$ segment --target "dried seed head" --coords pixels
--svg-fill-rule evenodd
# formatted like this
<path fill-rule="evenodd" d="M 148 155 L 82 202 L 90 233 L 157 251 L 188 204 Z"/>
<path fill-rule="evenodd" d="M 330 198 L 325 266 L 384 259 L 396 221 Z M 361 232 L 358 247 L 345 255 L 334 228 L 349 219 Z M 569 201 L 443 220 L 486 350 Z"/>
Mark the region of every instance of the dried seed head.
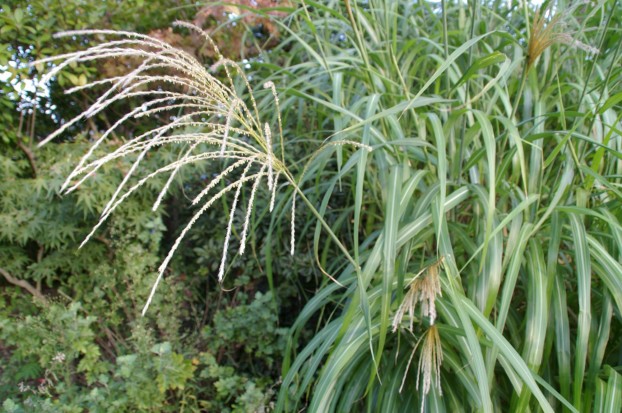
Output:
<path fill-rule="evenodd" d="M 437 296 L 442 296 L 441 283 L 440 285 L 439 271 L 443 264 L 443 257 L 440 260 L 421 271 L 414 278 L 410 285 L 409 291 L 405 295 L 403 300 L 397 311 L 393 321 L 393 332 L 396 332 L 401 323 L 404 316 L 408 314 L 410 319 L 409 324 L 409 330 L 413 331 L 414 310 L 418 302 L 421 302 L 421 307 L 422 315 L 429 317 L 430 324 L 434 325 L 437 315 L 435 301 Z"/>
<path fill-rule="evenodd" d="M 432 387 L 433 382 L 440 396 L 442 394 L 440 369 L 443 357 L 441 341 L 437 326 L 432 324 L 414 347 L 409 358 L 399 391 L 402 392 L 411 363 L 417 349 L 421 344 L 421 352 L 418 365 L 417 374 L 416 389 L 419 390 L 420 382 L 422 386 L 423 395 L 427 397 Z M 424 412 L 425 402 L 425 397 L 421 404 L 421 411 Z"/>
<path fill-rule="evenodd" d="M 423 340 L 421 355 L 419 363 L 417 378 L 417 390 L 419 386 L 421 375 L 423 372 L 423 378 L 422 382 L 424 395 L 429 393 L 433 379 L 437 389 L 442 395 L 440 377 L 440 368 L 443 356 L 442 352 L 442 348 L 437 326 L 433 325 L 428 329 Z"/>
<path fill-rule="evenodd" d="M 570 10 L 556 14 L 547 21 L 546 15 L 549 14 L 547 9 L 538 9 L 535 14 L 531 27 L 528 49 L 527 71 L 531 68 L 542 53 L 551 46 L 556 43 L 561 43 L 595 54 L 599 52 L 598 49 L 581 42 L 573 37 L 567 30 L 564 18 L 569 15 Z"/>

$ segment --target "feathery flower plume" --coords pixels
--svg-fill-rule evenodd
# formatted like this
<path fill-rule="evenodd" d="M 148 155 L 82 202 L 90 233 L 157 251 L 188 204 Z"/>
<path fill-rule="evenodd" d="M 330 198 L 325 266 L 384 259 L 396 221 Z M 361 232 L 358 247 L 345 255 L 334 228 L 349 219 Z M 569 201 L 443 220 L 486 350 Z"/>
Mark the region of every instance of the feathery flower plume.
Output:
<path fill-rule="evenodd" d="M 193 152 L 200 142 L 199 140 L 191 145 L 187 152 L 183 156 L 182 161 L 178 165 L 171 173 L 166 183 L 160 192 L 157 198 L 152 207 L 152 211 L 157 211 L 167 192 L 177 173 L 181 167 L 184 163 L 183 161 L 187 159 L 189 155 Z"/>
<path fill-rule="evenodd" d="M 560 43 L 575 47 L 590 53 L 597 54 L 599 50 L 578 40 L 572 36 L 572 34 L 566 31 L 566 27 L 564 20 L 574 8 L 561 12 L 557 13 L 547 21 L 548 9 L 538 9 L 535 13 L 533 22 L 531 26 L 527 57 L 527 72 L 534 65 L 540 55 L 551 46 L 556 43 Z"/>
<path fill-rule="evenodd" d="M 419 390 L 420 382 L 424 396 L 428 395 L 431 389 L 433 382 L 440 395 L 442 395 L 440 368 L 442 363 L 443 355 L 439 332 L 437 325 L 431 325 L 428 329 L 423 337 L 421 337 L 413 349 L 406 368 L 399 391 L 402 392 L 404 386 L 408 371 L 417 348 L 423 342 L 417 370 L 417 374 L 416 389 Z M 421 412 L 424 412 L 425 402 L 425 397 L 421 404 Z"/>
<path fill-rule="evenodd" d="M 437 296 L 442 296 L 439 274 L 439 269 L 443 264 L 444 258 L 441 259 L 420 271 L 411 281 L 409 291 L 407 292 L 394 317 L 392 326 L 395 333 L 407 313 L 409 316 L 409 331 L 413 330 L 414 311 L 417 303 L 421 302 L 421 307 L 422 315 L 428 317 L 431 325 L 434 324 L 437 316 L 435 302 Z"/>
<path fill-rule="evenodd" d="M 442 352 L 442 348 L 437 326 L 432 325 L 425 334 L 418 369 L 416 389 L 419 389 L 419 385 L 422 372 L 423 374 L 423 379 L 422 381 L 423 391 L 426 396 L 429 392 L 432 384 L 432 377 L 434 374 L 434 383 L 440 395 L 441 393 L 440 368 L 443 356 Z"/>
<path fill-rule="evenodd" d="M 282 173 L 291 181 L 291 174 L 285 173 L 285 164 L 274 157 L 271 146 L 271 132 L 267 123 L 260 119 L 252 89 L 243 71 L 236 63 L 222 57 L 213 41 L 203 30 L 189 23 L 178 22 L 177 25 L 199 32 L 214 47 L 218 60 L 212 67 L 212 72 L 224 67 L 226 74 L 225 84 L 209 72 L 195 57 L 156 38 L 135 33 L 106 30 L 83 30 L 61 33 L 56 37 L 75 36 L 99 36 L 106 40 L 85 50 L 39 60 L 32 65 L 55 61 L 56 65 L 46 76 L 47 81 L 74 62 L 81 64 L 122 57 L 137 61 L 137 65 L 125 75 L 91 82 L 71 89 L 67 93 L 102 88 L 106 88 L 89 108 L 64 124 L 39 144 L 45 144 L 81 121 L 97 115 L 116 102 L 134 98 L 142 99 L 143 103 L 122 116 L 98 137 L 68 177 L 63 186 L 65 192 L 73 191 L 104 165 L 130 155 L 135 156 L 130 168 L 103 210 L 99 221 L 84 241 L 85 243 L 124 200 L 152 179 L 164 175 L 168 178 L 161 189 L 153 206 L 154 211 L 158 208 L 180 169 L 207 161 L 233 161 L 193 196 L 193 205 L 203 203 L 178 237 L 160 267 L 143 312 L 147 310 L 165 270 L 182 239 L 203 213 L 219 199 L 234 192 L 223 247 L 223 254 L 217 276 L 221 282 L 225 274 L 226 259 L 239 199 L 242 191 L 250 191 L 243 227 L 239 252 L 244 253 L 249 227 L 250 215 L 263 177 L 267 175 L 272 199 L 276 196 L 275 177 Z M 104 155 L 96 155 L 96 149 L 121 126 L 131 121 L 158 114 L 163 114 L 164 123 L 127 141 Z M 163 145 L 180 149 L 180 158 L 151 172 L 139 167 L 149 152 Z M 232 72 L 243 79 L 251 106 L 250 110 L 234 86 Z M 219 185 L 224 186 L 219 192 L 211 194 Z M 276 91 L 273 85 L 269 86 L 276 99 Z"/>
<path fill-rule="evenodd" d="M 31 64 L 56 63 L 42 80 L 42 85 L 74 63 L 85 64 L 122 57 L 138 63 L 126 75 L 97 80 L 69 89 L 66 93 L 104 88 L 103 92 L 88 109 L 65 123 L 41 142 L 40 146 L 61 135 L 80 122 L 97 115 L 117 102 L 138 99 L 142 100 L 142 105 L 133 108 L 117 120 L 96 139 L 68 177 L 62 187 L 65 194 L 73 191 L 104 166 L 129 156 L 134 157 L 132 164 L 103 210 L 99 220 L 81 244 L 82 247 L 128 197 L 153 179 L 168 176 L 153 205 L 153 211 L 160 205 L 181 168 L 215 160 L 218 165 L 227 165 L 193 197 L 192 205 L 201 204 L 175 241 L 161 265 L 143 310 L 144 315 L 153 299 L 156 290 L 173 255 L 190 229 L 217 200 L 234 192 L 223 249 L 223 254 L 217 276 L 221 282 L 225 274 L 226 260 L 239 198 L 243 191 L 250 191 L 243 227 L 239 253 L 244 252 L 249 229 L 250 214 L 263 177 L 267 177 L 267 189 L 271 191 L 270 212 L 274 207 L 278 180 L 282 173 L 285 180 L 295 188 L 292 204 L 291 251 L 293 255 L 295 240 L 295 193 L 298 187 L 284 160 L 283 132 L 276 88 L 272 82 L 265 82 L 264 87 L 271 90 L 276 108 L 281 150 L 280 159 L 273 154 L 270 124 L 261 118 L 249 80 L 238 64 L 222 56 L 212 39 L 201 28 L 186 22 L 176 22 L 176 25 L 198 32 L 214 49 L 218 59 L 208 71 L 195 57 L 156 38 L 136 33 L 108 30 L 81 30 L 59 33 L 55 37 L 80 36 L 96 36 L 103 39 L 102 43 L 83 50 L 38 60 Z M 101 156 L 96 150 L 118 129 L 129 122 L 150 116 L 163 123 L 139 135 L 131 138 Z M 139 167 L 146 155 L 163 145 L 179 151 L 180 155 L 178 159 L 151 171 Z M 244 93 L 237 90 L 233 78 L 234 74 L 242 79 L 246 89 Z M 222 81 L 212 74 L 224 68 L 226 80 Z M 220 185 L 222 190 L 213 193 Z"/>
<path fill-rule="evenodd" d="M 440 368 L 442 361 L 442 350 L 440 338 L 435 321 L 437 316 L 435 303 L 436 297 L 442 295 L 439 274 L 444 262 L 443 256 L 438 261 L 421 270 L 411 281 L 409 289 L 397 311 L 393 321 L 393 332 L 397 331 L 405 315 L 409 314 L 409 331 L 413 332 L 414 309 L 420 301 L 422 315 L 428 317 L 430 325 L 425 333 L 415 345 L 409 358 L 400 388 L 400 393 L 404 386 L 408 371 L 417 348 L 423 342 L 418 366 L 416 387 L 417 391 L 421 381 L 424 397 L 429 393 L 434 378 L 434 384 L 441 395 Z M 425 399 L 423 399 L 421 411 L 424 412 Z"/>

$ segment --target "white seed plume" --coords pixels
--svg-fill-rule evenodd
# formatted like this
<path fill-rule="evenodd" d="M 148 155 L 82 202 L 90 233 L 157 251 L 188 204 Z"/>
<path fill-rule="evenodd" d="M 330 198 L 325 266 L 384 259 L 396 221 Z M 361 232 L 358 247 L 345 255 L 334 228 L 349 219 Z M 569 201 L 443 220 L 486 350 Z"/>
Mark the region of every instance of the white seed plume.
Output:
<path fill-rule="evenodd" d="M 413 358 L 419 345 L 423 342 L 420 355 L 417 372 L 416 389 L 419 390 L 420 382 L 422 385 L 422 389 L 424 396 L 429 394 L 433 382 L 440 396 L 442 394 L 440 369 L 443 357 L 441 341 L 437 326 L 432 325 L 417 342 L 413 349 L 409 358 L 399 391 L 401 393 L 404 387 L 407 375 Z M 421 412 L 423 413 L 425 409 L 425 397 L 421 401 Z"/>
<path fill-rule="evenodd" d="M 427 316 L 431 325 L 434 325 L 437 315 L 435 301 L 437 296 L 442 296 L 439 274 L 439 270 L 442 266 L 444 261 L 443 256 L 439 261 L 421 270 L 411 281 L 409 290 L 405 295 L 394 317 L 392 325 L 394 333 L 398 329 L 405 315 L 409 314 L 409 330 L 413 332 L 414 311 L 417 303 L 421 302 L 421 309 L 423 316 Z"/>
<path fill-rule="evenodd" d="M 244 158 L 237 161 L 231 165 L 226 168 L 213 179 L 192 201 L 192 204 L 195 205 L 199 203 L 205 195 L 207 195 L 211 189 L 212 189 L 217 185 L 230 173 L 242 165 L 248 163 L 252 163 L 253 159 Z"/>
<path fill-rule="evenodd" d="M 154 211 L 159 207 L 178 173 L 183 168 L 209 161 L 217 161 L 226 165 L 206 186 L 194 194 L 193 205 L 200 204 L 199 208 L 184 228 L 160 266 L 157 276 L 143 310 L 143 315 L 151 303 L 158 285 L 173 255 L 190 229 L 215 201 L 225 196 L 233 196 L 221 261 L 217 276 L 222 282 L 236 212 L 242 191 L 250 191 L 250 196 L 246 208 L 239 252 L 244 253 L 250 227 L 250 215 L 264 176 L 268 177 L 272 206 L 276 195 L 276 178 L 283 172 L 284 162 L 275 162 L 269 125 L 261 120 L 250 83 L 238 64 L 222 57 L 211 38 L 195 25 L 181 22 L 176 24 L 200 33 L 213 47 L 219 60 L 213 65 L 212 70 L 225 69 L 227 79 L 224 83 L 215 77 L 193 56 L 158 39 L 140 34 L 107 30 L 82 30 L 62 33 L 56 36 L 95 36 L 105 39 L 102 43 L 85 50 L 43 59 L 33 63 L 57 63 L 44 78 L 43 84 L 74 63 L 84 64 L 123 57 L 136 64 L 126 75 L 94 80 L 86 84 L 71 88 L 66 93 L 103 89 L 89 108 L 64 124 L 40 143 L 42 145 L 75 127 L 84 120 L 95 116 L 117 102 L 138 98 L 144 102 L 123 115 L 97 137 L 65 181 L 62 188 L 64 192 L 74 191 L 101 168 L 128 156 L 133 156 L 132 163 L 103 210 L 99 220 L 82 244 L 88 240 L 129 196 L 155 178 L 167 176 L 153 205 Z M 163 122 L 152 129 L 132 138 L 102 154 L 98 151 L 106 140 L 131 122 L 136 122 L 145 116 Z M 179 149 L 180 155 L 178 159 L 154 170 L 147 170 L 143 165 L 148 153 L 157 150 L 161 145 Z M 232 73 L 243 79 L 251 109 L 247 106 L 240 92 L 235 89 Z M 272 84 L 271 88 L 278 109 L 276 90 Z M 221 190 L 211 195 L 218 185 L 224 186 Z M 282 131 L 280 114 L 278 129 Z"/>
<path fill-rule="evenodd" d="M 98 221 L 81 245 L 82 247 L 129 196 L 157 178 L 166 177 L 153 205 L 153 210 L 157 210 L 181 169 L 213 161 L 222 168 L 194 197 L 191 203 L 199 208 L 183 229 L 160 266 L 143 311 L 147 311 L 165 271 L 182 240 L 202 215 L 220 198 L 233 195 L 221 262 L 217 276 L 222 281 L 239 198 L 243 191 L 250 191 L 242 232 L 239 252 L 244 253 L 250 227 L 250 218 L 257 193 L 265 176 L 270 193 L 270 212 L 274 209 L 279 177 L 283 174 L 286 184 L 293 185 L 290 251 L 294 253 L 295 235 L 296 192 L 300 190 L 285 164 L 283 130 L 276 87 L 270 80 L 263 85 L 272 92 L 276 109 L 281 152 L 279 160 L 273 150 L 273 136 L 270 124 L 261 118 L 249 80 L 238 64 L 223 57 L 213 41 L 203 30 L 189 23 L 177 22 L 176 25 L 198 32 L 214 48 L 218 61 L 211 66 L 212 73 L 224 68 L 226 81 L 219 80 L 193 56 L 156 38 L 136 33 L 107 30 L 82 30 L 60 33 L 56 37 L 95 36 L 103 42 L 85 50 L 42 59 L 31 64 L 56 63 L 42 79 L 42 85 L 74 63 L 85 64 L 125 57 L 133 66 L 126 75 L 94 80 L 70 89 L 65 93 L 99 90 L 94 103 L 76 117 L 69 120 L 42 141 L 41 146 L 77 126 L 81 122 L 99 114 L 118 102 L 139 99 L 142 103 L 117 119 L 95 139 L 62 185 L 64 193 L 73 192 L 105 166 L 117 165 L 122 158 L 132 157 L 131 165 L 104 208 Z M 147 116 L 156 126 L 113 147 L 102 145 L 111 136 L 119 143 L 118 135 L 130 122 L 139 122 Z M 177 160 L 148 171 L 143 160 L 152 152 L 163 146 L 174 149 L 180 154 Z M 236 90 L 233 74 L 242 78 L 246 91 Z M 221 190 L 212 194 L 220 184 Z"/>
<path fill-rule="evenodd" d="M 253 175 L 236 181 L 223 189 L 202 206 L 198 212 L 193 217 L 182 231 L 169 251 L 165 259 L 160 266 L 157 278 L 152 287 L 150 294 L 142 311 L 142 315 L 144 316 L 155 294 L 155 292 L 169 263 L 182 240 L 190 229 L 196 222 L 204 212 L 208 210 L 216 201 L 234 189 L 241 187 L 245 182 L 253 180 L 257 178 L 257 175 Z"/>

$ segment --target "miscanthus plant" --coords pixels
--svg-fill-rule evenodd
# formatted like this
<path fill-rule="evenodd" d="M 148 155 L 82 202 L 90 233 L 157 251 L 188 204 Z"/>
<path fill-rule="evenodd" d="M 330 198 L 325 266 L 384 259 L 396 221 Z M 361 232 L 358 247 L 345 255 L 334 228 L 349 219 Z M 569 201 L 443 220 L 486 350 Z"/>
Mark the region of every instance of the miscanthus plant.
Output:
<path fill-rule="evenodd" d="M 314 170 L 324 175 L 316 203 L 325 205 L 345 192 L 350 203 L 339 215 L 325 207 L 342 239 L 361 268 L 333 260 L 323 261 L 342 286 L 331 282 L 308 303 L 295 324 L 277 410 L 289 412 L 306 405 L 309 411 L 486 411 L 618 411 L 622 404 L 620 343 L 622 306 L 621 179 L 622 171 L 620 33 L 621 4 L 614 1 L 584 3 L 548 2 L 536 9 L 525 2 L 465 2 L 326 1 L 298 11 L 301 19 L 291 27 L 292 39 L 285 81 L 298 99 L 287 102 L 310 105 L 321 138 L 357 140 L 373 147 L 372 153 L 358 152 L 337 165 L 329 177 L 323 163 Z M 319 317 L 323 322 L 310 342 L 300 344 L 295 337 Z M 319 235 L 316 248 L 327 247 Z"/>
<path fill-rule="evenodd" d="M 266 85 L 273 96 L 269 105 L 258 105 L 248 80 L 236 64 L 221 57 L 211 69 L 204 68 L 186 54 L 147 36 L 126 33 L 93 31 L 73 33 L 121 37 L 83 51 L 51 59 L 62 61 L 50 75 L 73 62 L 129 56 L 141 61 L 128 75 L 84 86 L 109 86 L 92 108 L 64 126 L 56 135 L 120 99 L 141 96 L 148 100 L 118 121 L 172 111 L 180 113 L 157 128 L 132 138 L 107 155 L 92 160 L 90 151 L 67 180 L 66 188 L 71 191 L 103 165 L 121 156 L 134 156 L 136 164 L 159 145 L 180 145 L 181 157 L 144 177 L 132 177 L 132 168 L 102 214 L 102 223 L 128 195 L 157 174 L 169 174 L 171 183 L 180 168 L 205 161 L 222 162 L 222 171 L 194 197 L 199 208 L 161 265 L 160 277 L 184 234 L 217 199 L 229 194 L 232 203 L 219 278 L 224 277 L 235 210 L 244 214 L 239 250 L 243 253 L 254 195 L 264 184 L 274 200 L 288 185 L 291 209 L 291 247 L 295 246 L 294 206 L 298 197 L 317 219 L 312 246 L 327 281 L 303 309 L 292 328 L 276 410 L 325 412 L 362 411 L 565 411 L 570 412 L 619 411 L 622 406 L 622 325 L 622 200 L 621 9 L 617 1 L 589 3 L 547 3 L 537 10 L 524 2 L 472 2 L 326 1 L 299 3 L 287 24 L 276 22 L 290 35 L 275 54 L 284 70 L 273 70 Z M 323 150 L 288 163 L 288 151 L 309 141 L 323 144 Z M 297 342 L 310 324 L 319 326 L 308 343 Z M 248 192 L 245 206 L 239 207 L 242 191 Z M 111 132 L 107 131 L 92 144 L 98 146 Z M 170 184 L 157 194 L 156 208 Z M 275 85 L 286 85 L 279 100 Z M 222 70 L 224 84 L 211 74 Z"/>

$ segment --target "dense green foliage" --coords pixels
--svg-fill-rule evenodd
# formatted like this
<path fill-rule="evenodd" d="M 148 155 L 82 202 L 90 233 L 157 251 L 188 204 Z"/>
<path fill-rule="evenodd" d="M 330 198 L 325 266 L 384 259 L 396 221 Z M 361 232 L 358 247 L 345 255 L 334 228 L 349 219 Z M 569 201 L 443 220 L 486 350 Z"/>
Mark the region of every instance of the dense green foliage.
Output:
<path fill-rule="evenodd" d="M 109 222 L 104 233 L 78 251 L 79 243 L 95 222 L 94 212 L 103 207 L 121 175 L 113 169 L 105 171 L 96 189 L 90 188 L 70 196 L 59 196 L 58 189 L 73 159 L 85 149 L 82 143 L 51 145 L 37 151 L 37 178 L 33 178 L 30 166 L 20 151 L 2 156 L 2 243 L 0 265 L 4 273 L 19 275 L 19 281 L 28 283 L 30 289 L 4 288 L 0 313 L 0 335 L 4 361 L 1 372 L 0 390 L 7 411 L 132 411 L 179 411 L 180 406 L 211 411 L 248 411 L 269 402 L 273 384 L 263 373 L 272 370 L 276 376 L 275 356 L 284 348 L 284 329 L 279 328 L 270 293 L 263 294 L 250 287 L 228 295 L 211 288 L 203 297 L 204 281 L 198 276 L 186 276 L 182 271 L 170 274 L 155 302 L 159 310 L 143 318 L 139 314 L 153 281 L 165 229 L 162 216 L 148 213 L 152 196 L 147 192 L 124 205 L 123 215 Z M 211 253 L 201 255 L 202 259 L 217 259 L 218 251 L 197 239 L 193 244 Z M 183 270 L 200 272 L 196 265 L 187 265 Z M 258 277 L 246 277 L 247 284 Z M 199 254 L 189 258 L 199 262 Z"/>
<path fill-rule="evenodd" d="M 142 101 L 118 102 L 39 149 L 34 146 L 54 128 L 54 119 L 36 119 L 33 113 L 49 110 L 65 121 L 86 109 L 96 98 L 85 93 L 72 103 L 58 92 L 61 81 L 78 86 L 99 77 L 97 65 L 79 64 L 53 79 L 49 99 L 57 107 L 23 105 L 15 94 L 2 97 L 4 106 L 22 109 L 7 115 L 7 132 L 1 138 L 0 267 L 5 283 L 0 298 L 0 393 L 5 411 L 158 411 L 298 411 L 327 412 L 476 411 L 613 412 L 622 410 L 622 6 L 615 0 L 588 3 L 546 2 L 540 9 L 519 3 L 369 1 L 304 1 L 261 14 L 271 22 L 268 34 L 281 33 L 281 42 L 268 52 L 258 33 L 234 44 L 262 54 L 244 62 L 254 93 L 236 76 L 229 89 L 246 102 L 257 100 L 257 119 L 283 127 L 283 143 L 256 125 L 263 166 L 283 168 L 274 211 L 270 213 L 271 191 L 243 192 L 240 198 L 251 204 L 249 248 L 244 256 L 230 253 L 222 285 L 217 276 L 231 211 L 234 240 L 240 241 L 244 214 L 233 215 L 238 196 L 225 197 L 200 217 L 182 241 L 145 317 L 139 316 L 163 258 L 197 209 L 188 202 L 229 164 L 222 160 L 183 165 L 163 209 L 152 213 L 151 206 L 169 176 L 160 173 L 124 201 L 83 248 L 76 250 L 133 164 L 138 178 L 180 159 L 189 148 L 186 140 L 151 149 L 140 165 L 135 154 L 115 158 L 69 195 L 60 196 L 60 185 L 93 140 Z M 36 46 L 18 59 L 72 50 L 42 49 L 51 30 L 21 29 L 44 6 L 20 11 L 3 6 L 2 16 L 20 36 L 0 37 L 6 58 L 15 59 L 19 44 Z M 169 25 L 154 19 L 190 18 L 195 10 L 152 7 L 138 21 L 129 14 L 106 27 L 144 31 Z M 103 157 L 137 134 L 171 120 L 161 113 L 147 120 L 130 121 L 93 155 Z M 228 134 L 230 114 L 217 106 L 192 132 Z M 225 26 L 248 23 L 245 16 L 232 15 L 212 32 L 217 42 L 229 39 Z M 218 56 L 207 45 L 194 55 L 208 68 Z M 254 13 L 245 1 L 235 1 L 226 13 Z M 118 9 L 86 2 L 85 15 Z M 118 65 L 105 61 L 104 76 L 120 76 Z M 260 88 L 266 80 L 275 83 L 279 100 Z M 86 18 L 61 28 L 97 27 Z M 204 144 L 196 150 L 217 153 L 220 148 Z M 25 75 L 45 69 L 16 66 Z M 296 252 L 290 255 L 292 217 Z M 165 40 L 189 47 L 169 33 Z M 234 172 L 220 187 L 241 178 Z"/>
<path fill-rule="evenodd" d="M 201 186 L 214 170 L 204 167 L 183 175 L 184 187 L 176 188 L 162 212 L 152 214 L 153 192 L 161 178 L 126 202 L 89 243 L 78 249 L 132 162 L 121 160 L 102 169 L 97 177 L 69 196 L 59 193 L 63 181 L 88 148 L 88 141 L 128 108 L 121 104 L 89 121 L 87 131 L 78 126 L 59 141 L 38 149 L 35 144 L 65 121 L 86 108 L 95 98 L 88 94 L 66 97 L 62 89 L 125 70 L 124 66 L 112 61 L 98 68 L 82 64 L 60 74 L 42 93 L 26 88 L 22 80 L 39 77 L 45 67 L 27 67 L 34 57 L 64 53 L 76 48 L 75 43 L 54 41 L 52 34 L 60 30 L 92 27 L 142 31 L 168 27 L 173 19 L 191 18 L 197 10 L 173 9 L 173 2 L 105 3 L 95 1 L 66 4 L 55 2 L 30 2 L 29 8 L 20 8 L 21 3 L 2 5 L 0 42 L 3 55 L 0 67 L 12 76 L 2 84 L 3 128 L 0 138 L 0 281 L 0 408 L 7 412 L 162 411 L 259 411 L 274 400 L 287 333 L 281 325 L 274 305 L 283 299 L 283 314 L 298 306 L 297 286 L 311 281 L 312 269 L 304 269 L 302 279 L 284 282 L 271 292 L 261 272 L 264 254 L 237 259 L 231 269 L 241 276 L 221 286 L 209 275 L 218 261 L 226 224 L 217 213 L 203 217 L 200 226 L 214 229 L 207 238 L 199 226 L 191 235 L 154 299 L 154 310 L 143 317 L 139 316 L 154 279 L 156 268 L 189 212 L 184 191 Z M 119 145 L 120 139 L 145 127 L 143 119 L 120 131 L 106 150 Z M 145 170 L 178 155 L 162 150 L 143 164 Z"/>

